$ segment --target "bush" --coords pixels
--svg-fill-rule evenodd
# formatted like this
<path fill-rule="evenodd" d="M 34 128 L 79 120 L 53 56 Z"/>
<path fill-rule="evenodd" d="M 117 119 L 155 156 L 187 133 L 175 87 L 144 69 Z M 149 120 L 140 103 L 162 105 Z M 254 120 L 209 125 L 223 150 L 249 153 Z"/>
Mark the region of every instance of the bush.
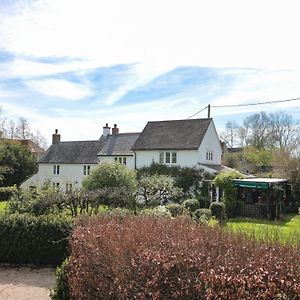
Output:
<path fill-rule="evenodd" d="M 124 165 L 119 163 L 101 163 L 94 169 L 93 169 L 89 175 L 85 177 L 82 183 L 83 187 L 89 190 L 95 190 L 103 188 L 117 188 L 121 187 L 126 189 L 132 192 L 136 189 L 136 174 L 135 170 L 130 169 Z"/>
<path fill-rule="evenodd" d="M 44 265 L 59 265 L 68 254 L 68 237 L 72 227 L 72 220 L 59 216 L 50 215 L 37 217 L 24 214 L 23 215 L 16 214 L 12 215 L 0 215 L 0 262 L 5 263 L 25 264 Z"/>
<path fill-rule="evenodd" d="M 213 215 L 217 220 L 222 221 L 224 221 L 226 219 L 225 208 L 225 204 L 221 202 L 212 202 L 210 206 L 210 209 L 212 213 L 212 217 Z"/>
<path fill-rule="evenodd" d="M 185 212 L 186 211 L 183 205 L 175 203 L 171 203 L 171 204 L 166 205 L 166 209 L 171 213 L 172 217 L 175 217 L 183 215 Z"/>
<path fill-rule="evenodd" d="M 195 212 L 196 210 L 200 208 L 200 204 L 198 200 L 196 199 L 188 199 L 183 202 L 183 206 L 191 213 Z"/>
<path fill-rule="evenodd" d="M 165 206 L 158 206 L 158 207 L 146 209 L 140 211 L 140 215 L 147 216 L 162 218 L 170 218 L 172 217 L 171 213 L 167 210 Z"/>
<path fill-rule="evenodd" d="M 212 213 L 210 209 L 203 208 L 201 209 L 197 209 L 193 214 L 193 218 L 197 221 L 201 223 L 205 223 L 207 222 L 211 219 L 212 215 Z"/>
<path fill-rule="evenodd" d="M 7 187 L 0 187 L 0 201 L 5 201 L 9 200 L 9 199 L 13 194 L 16 190 L 16 186 L 9 186 Z"/>
<path fill-rule="evenodd" d="M 224 231 L 217 226 L 212 228 L 203 225 L 201 229 L 188 218 L 179 218 L 171 219 L 147 217 L 129 217 L 125 219 L 101 217 L 97 218 L 82 220 L 73 233 L 71 241 L 71 252 L 68 279 L 71 299 L 298 299 L 300 292 L 300 271 L 299 267 L 300 255 L 299 246 L 283 246 L 276 243 L 270 244 L 253 240 L 248 237 Z"/>
<path fill-rule="evenodd" d="M 50 291 L 50 296 L 52 300 L 69 300 L 70 298 L 69 294 L 68 275 L 68 268 L 69 260 L 68 258 L 63 261 L 63 262 L 61 266 L 56 268 L 56 270 L 55 274 L 56 280 L 54 289 Z"/>

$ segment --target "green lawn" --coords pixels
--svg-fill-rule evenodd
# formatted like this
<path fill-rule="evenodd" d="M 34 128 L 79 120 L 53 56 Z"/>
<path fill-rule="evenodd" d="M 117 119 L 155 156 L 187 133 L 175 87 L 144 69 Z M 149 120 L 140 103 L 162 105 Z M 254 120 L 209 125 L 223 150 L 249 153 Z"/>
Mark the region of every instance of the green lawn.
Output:
<path fill-rule="evenodd" d="M 0 213 L 3 213 L 5 209 L 7 206 L 7 201 L 0 201 Z"/>
<path fill-rule="evenodd" d="M 300 243 L 300 215 L 288 215 L 285 221 L 271 221 L 252 219 L 231 219 L 226 223 L 225 228 L 233 231 L 234 232 L 242 232 L 259 239 L 265 239 L 283 242 L 292 242 Z"/>

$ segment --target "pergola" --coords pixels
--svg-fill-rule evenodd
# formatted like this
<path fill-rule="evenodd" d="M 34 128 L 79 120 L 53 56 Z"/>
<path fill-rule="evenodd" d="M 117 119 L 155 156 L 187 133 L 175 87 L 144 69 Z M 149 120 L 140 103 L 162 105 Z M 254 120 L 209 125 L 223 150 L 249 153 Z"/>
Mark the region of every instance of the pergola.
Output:
<path fill-rule="evenodd" d="M 238 197 L 242 197 L 244 205 L 240 212 L 241 216 L 261 218 L 266 218 L 271 220 L 276 219 L 281 217 L 283 210 L 284 205 L 286 204 L 289 199 L 290 192 L 290 186 L 288 183 L 287 179 L 271 178 L 249 178 L 245 179 L 237 179 L 233 180 L 234 186 L 238 188 Z"/>

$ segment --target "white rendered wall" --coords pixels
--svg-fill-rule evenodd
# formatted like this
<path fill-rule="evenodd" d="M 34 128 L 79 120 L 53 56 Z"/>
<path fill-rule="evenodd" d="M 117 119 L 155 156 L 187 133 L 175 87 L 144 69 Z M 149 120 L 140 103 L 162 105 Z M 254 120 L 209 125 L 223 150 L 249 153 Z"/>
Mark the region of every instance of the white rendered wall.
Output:
<path fill-rule="evenodd" d="M 221 165 L 221 159 L 222 151 L 218 136 L 214 126 L 213 122 L 211 122 L 204 137 L 199 149 L 195 150 L 151 150 L 135 151 L 136 155 L 136 167 L 141 168 L 145 166 L 149 166 L 153 163 L 159 163 L 159 153 L 163 151 L 164 152 L 177 152 L 177 163 L 173 164 L 171 163 L 166 165 L 178 165 L 182 167 L 191 167 L 198 166 L 201 164 L 206 164 Z M 213 152 L 213 160 L 206 160 L 206 152 Z"/>
<path fill-rule="evenodd" d="M 222 150 L 220 142 L 213 122 L 211 122 L 204 137 L 200 146 L 198 150 L 199 152 L 199 162 L 205 164 L 209 164 L 220 165 L 221 163 Z M 213 154 L 213 160 L 206 160 L 206 152 L 212 152 Z"/>
<path fill-rule="evenodd" d="M 59 183 L 61 190 L 65 190 L 67 184 L 72 184 L 72 188 L 81 188 L 81 184 L 83 179 L 86 175 L 84 175 L 84 165 L 90 166 L 90 171 L 98 165 L 96 164 L 60 164 L 40 163 L 39 168 L 37 173 L 22 183 L 21 187 L 37 186 L 41 188 L 46 183 L 50 183 L 50 186 L 53 182 L 55 183 Z M 54 165 L 59 165 L 59 175 L 53 174 Z"/>

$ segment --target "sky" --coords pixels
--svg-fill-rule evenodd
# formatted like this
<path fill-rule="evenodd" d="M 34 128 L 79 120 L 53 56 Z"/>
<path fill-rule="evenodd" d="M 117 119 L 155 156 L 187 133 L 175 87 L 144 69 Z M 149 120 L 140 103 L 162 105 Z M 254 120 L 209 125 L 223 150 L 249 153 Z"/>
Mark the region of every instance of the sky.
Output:
<path fill-rule="evenodd" d="M 111 126 L 116 123 L 122 132 L 140 132 L 148 121 L 179 119 L 187 118 L 208 105 L 242 104 L 287 99 L 300 97 L 300 44 L 299 35 L 300 21 L 297 1 L 215 0 L 206 1 L 198 0 L 108 0 L 0 0 L 0 105 L 4 116 L 10 119 L 27 118 L 32 128 L 40 130 L 50 143 L 52 133 L 58 128 L 63 140 L 95 140 L 101 136 L 103 126 L 107 123 Z M 224 129 L 226 121 L 242 122 L 245 117 L 259 111 L 273 112 L 282 111 L 292 115 L 295 120 L 300 120 L 300 101 L 277 104 L 237 108 L 212 108 L 211 113 L 219 133 Z M 207 110 L 193 117 L 207 118 Z"/>

